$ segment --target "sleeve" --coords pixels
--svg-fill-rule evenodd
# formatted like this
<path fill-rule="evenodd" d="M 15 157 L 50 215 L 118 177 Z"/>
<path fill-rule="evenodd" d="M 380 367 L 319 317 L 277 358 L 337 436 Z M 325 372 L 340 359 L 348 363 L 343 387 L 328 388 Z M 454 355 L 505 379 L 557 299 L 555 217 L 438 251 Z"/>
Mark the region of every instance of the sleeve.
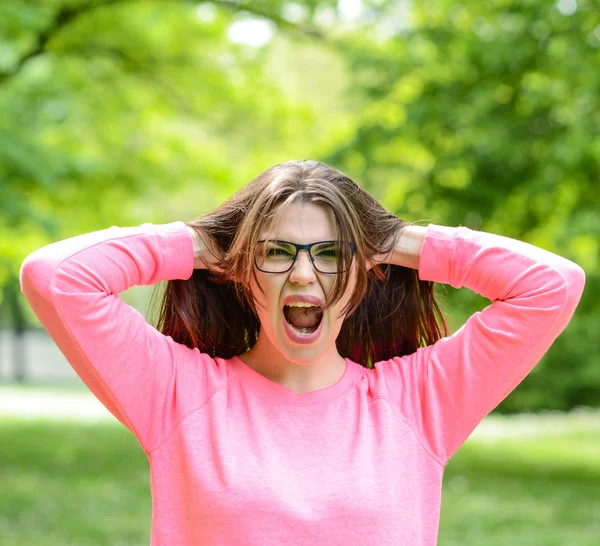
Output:
<path fill-rule="evenodd" d="M 474 313 L 455 333 L 411 354 L 375 364 L 386 398 L 413 429 L 423 446 L 441 465 L 445 465 L 488 413 L 512 392 L 534 367 L 569 323 L 581 298 L 585 282 L 585 273 L 580 266 L 560 256 L 525 242 L 494 234 L 472 230 L 463 226 L 451 227 L 429 224 L 420 254 L 418 273 L 420 279 L 449 284 L 455 288 L 466 287 L 493 302 L 479 312 Z"/>
<path fill-rule="evenodd" d="M 142 448 L 148 452 L 170 433 L 190 410 L 203 404 L 217 387 L 217 364 L 210 356 L 175 342 L 170 336 L 165 336 L 147 322 L 141 313 L 124 302 L 117 294 L 135 285 L 150 285 L 165 280 L 190 278 L 193 272 L 193 239 L 182 221 L 167 224 L 146 224 L 136 227 L 114 227 L 77 236 L 42 247 L 25 258 L 20 271 L 21 290 L 35 314 L 83 382 L 105 407 L 135 435 Z"/>

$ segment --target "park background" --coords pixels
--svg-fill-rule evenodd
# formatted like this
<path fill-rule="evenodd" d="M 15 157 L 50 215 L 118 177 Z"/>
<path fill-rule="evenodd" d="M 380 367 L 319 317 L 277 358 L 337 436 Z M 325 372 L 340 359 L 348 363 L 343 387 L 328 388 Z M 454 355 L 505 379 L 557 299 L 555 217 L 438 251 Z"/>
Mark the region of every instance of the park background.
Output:
<path fill-rule="evenodd" d="M 28 307 L 19 287 L 19 269 L 27 254 L 51 242 L 106 227 L 187 221 L 207 213 L 266 168 L 285 160 L 308 158 L 324 161 L 348 174 L 392 212 L 407 221 L 467 227 L 524 240 L 577 262 L 586 272 L 586 288 L 572 321 L 528 377 L 498 406 L 452 460 L 445 470 L 439 545 L 597 545 L 600 541 L 600 278 L 600 5 L 597 0 L 408 1 L 404 0 L 227 0 L 207 2 L 191 0 L 3 0 L 0 4 L 0 400 L 19 400 L 24 412 L 0 416 L 0 543 L 6 546 L 149 544 L 151 509 L 147 462 L 135 439 L 117 422 L 69 420 L 53 409 L 72 394 L 89 394 Z M 491 302 L 470 290 L 435 285 L 451 332 Z M 148 305 L 151 287 L 132 287 L 120 296 L 153 320 Z M 44 402 L 37 415 L 23 415 L 36 396 Z"/>

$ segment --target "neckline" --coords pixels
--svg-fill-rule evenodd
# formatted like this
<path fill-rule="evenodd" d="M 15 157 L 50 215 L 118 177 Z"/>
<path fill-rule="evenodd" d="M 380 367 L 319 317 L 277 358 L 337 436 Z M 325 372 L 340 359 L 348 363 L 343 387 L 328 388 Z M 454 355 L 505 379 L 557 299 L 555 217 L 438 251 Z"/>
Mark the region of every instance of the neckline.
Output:
<path fill-rule="evenodd" d="M 250 367 L 242 360 L 238 356 L 234 356 L 229 360 L 235 373 L 242 382 L 249 385 L 258 393 L 269 398 L 270 400 L 274 400 L 289 404 L 303 405 L 330 400 L 343 393 L 354 383 L 359 371 L 358 368 L 360 366 L 349 359 L 344 357 L 346 367 L 343 374 L 336 383 L 326 388 L 304 393 L 298 393 L 288 388 L 268 379 Z"/>

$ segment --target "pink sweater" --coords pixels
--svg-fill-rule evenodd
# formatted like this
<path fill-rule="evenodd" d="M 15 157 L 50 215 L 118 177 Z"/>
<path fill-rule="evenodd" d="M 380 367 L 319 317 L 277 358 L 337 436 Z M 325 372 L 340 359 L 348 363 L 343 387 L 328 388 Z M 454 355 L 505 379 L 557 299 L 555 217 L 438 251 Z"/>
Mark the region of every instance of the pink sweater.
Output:
<path fill-rule="evenodd" d="M 456 333 L 412 354 L 377 363 L 372 371 L 348 359 L 344 376 L 330 388 L 299 394 L 268 380 L 236 358 L 214 358 L 174 342 L 149 325 L 142 314 L 124 302 L 117 294 L 133 285 L 149 285 L 168 279 L 188 279 L 193 271 L 193 240 L 181 221 L 166 224 L 108 228 L 50 244 L 28 255 L 21 268 L 21 289 L 39 320 L 89 389 L 137 439 L 149 461 L 152 501 L 151 546 L 234 545 L 356 545 L 433 546 L 437 543 L 444 467 L 481 421 L 524 379 L 568 324 L 583 293 L 585 272 L 568 259 L 521 241 L 464 227 L 428 225 L 419 261 L 419 279 L 469 288 L 493 302 L 472 315 Z"/>

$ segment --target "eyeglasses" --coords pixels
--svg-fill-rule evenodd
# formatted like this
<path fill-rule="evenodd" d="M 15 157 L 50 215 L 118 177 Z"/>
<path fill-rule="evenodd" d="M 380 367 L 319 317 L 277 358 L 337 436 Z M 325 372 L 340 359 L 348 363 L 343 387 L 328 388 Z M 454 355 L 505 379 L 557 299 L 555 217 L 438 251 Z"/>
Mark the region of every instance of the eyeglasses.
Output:
<path fill-rule="evenodd" d="M 302 245 L 280 240 L 262 240 L 257 243 L 254 258 L 255 264 L 259 270 L 268 273 L 281 273 L 289 271 L 295 262 L 299 251 L 306 250 L 316 270 L 326 274 L 333 274 L 338 273 L 338 263 L 341 267 L 340 272 L 344 272 L 348 268 L 356 249 L 355 243 L 349 242 L 325 241 Z"/>

